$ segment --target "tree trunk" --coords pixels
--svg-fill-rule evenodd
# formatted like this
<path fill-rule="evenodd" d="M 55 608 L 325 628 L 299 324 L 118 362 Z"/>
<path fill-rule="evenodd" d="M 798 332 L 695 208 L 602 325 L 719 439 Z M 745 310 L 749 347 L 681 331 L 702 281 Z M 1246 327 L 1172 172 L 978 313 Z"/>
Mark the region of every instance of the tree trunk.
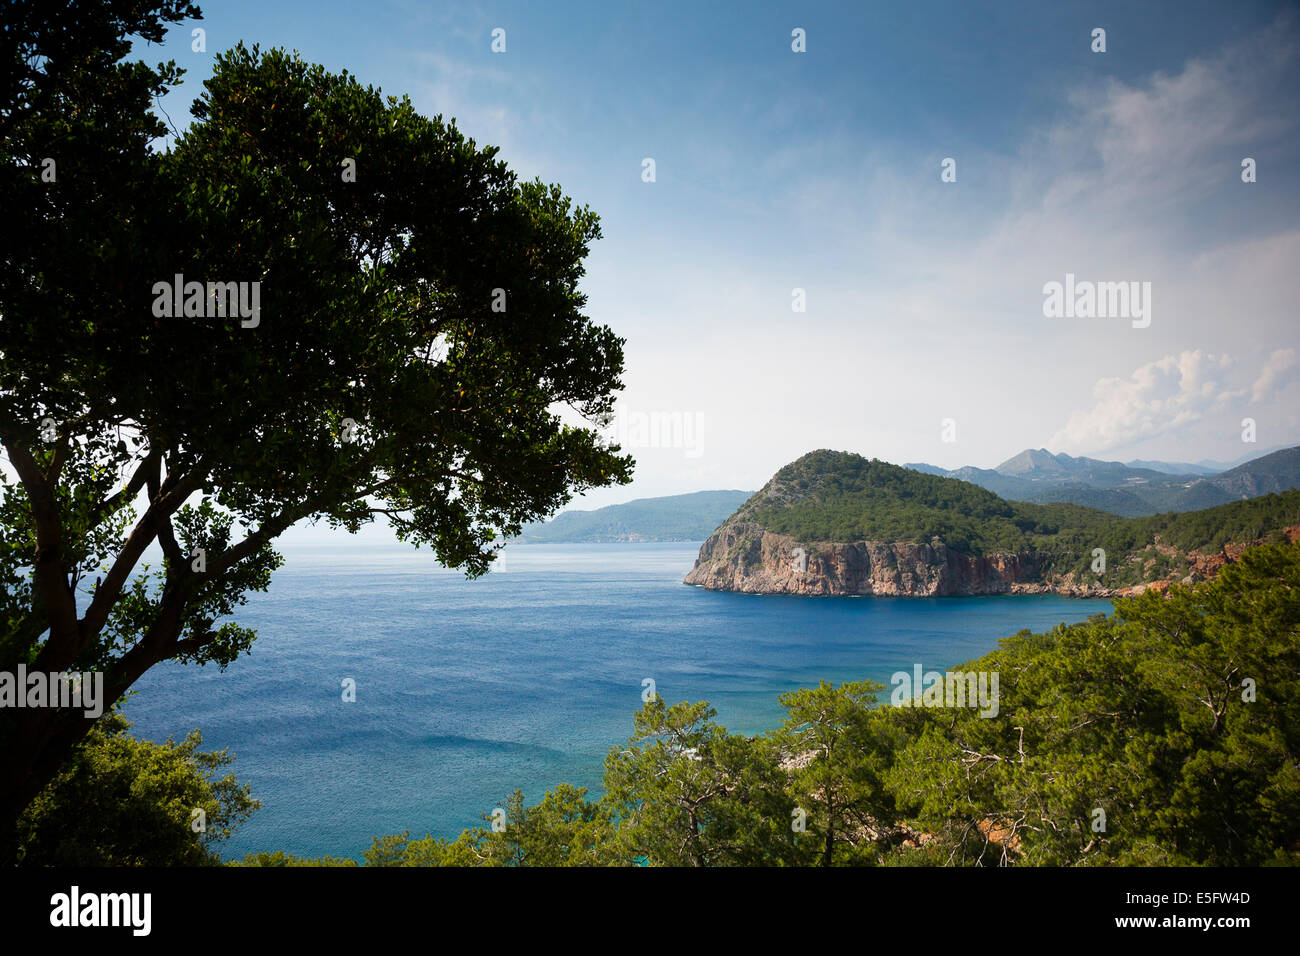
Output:
<path fill-rule="evenodd" d="M 693 861 L 693 865 L 697 867 L 703 867 L 706 865 L 702 848 L 700 844 L 699 831 L 699 825 L 695 809 L 693 806 L 689 808 L 689 819 L 691 831 L 691 842 Z"/>
<path fill-rule="evenodd" d="M 827 808 L 827 822 L 824 846 L 824 851 L 821 865 L 824 867 L 830 867 L 832 863 L 834 839 L 833 826 L 833 807 L 828 793 Z"/>
<path fill-rule="evenodd" d="M 85 737 L 95 722 L 76 711 L 62 712 L 50 710 L 18 710 L 8 714 L 7 740 L 0 758 L 0 866 L 13 866 L 17 861 L 17 824 L 24 811 L 57 775 L 77 744 Z"/>

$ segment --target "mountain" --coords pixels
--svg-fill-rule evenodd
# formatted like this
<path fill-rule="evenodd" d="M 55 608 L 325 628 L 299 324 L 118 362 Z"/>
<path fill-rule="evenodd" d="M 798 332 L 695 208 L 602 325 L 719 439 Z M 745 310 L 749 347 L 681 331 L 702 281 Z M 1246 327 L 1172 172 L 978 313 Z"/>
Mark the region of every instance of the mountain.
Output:
<path fill-rule="evenodd" d="M 1231 467 L 1233 463 L 1211 462 L 1205 462 L 1197 464 L 1189 463 L 1172 463 L 1156 461 L 1134 460 L 1125 463 L 1128 467 L 1146 469 L 1173 475 L 1212 475 Z"/>
<path fill-rule="evenodd" d="M 1168 481 L 1170 476 L 1166 473 L 1149 469 L 1133 468 L 1118 462 L 1109 462 L 1086 457 L 1074 457 L 1064 454 L 1053 454 L 1043 449 L 1027 450 L 997 466 L 994 470 L 1003 475 L 1033 482 L 1081 483 L 1093 487 L 1121 487 L 1129 484 L 1156 481 Z"/>
<path fill-rule="evenodd" d="M 995 470 L 1001 474 L 1013 477 L 1061 477 L 1070 473 L 1067 462 L 1073 461 L 1067 456 L 1056 456 L 1044 449 L 1034 450 L 1028 449 L 997 466 Z"/>
<path fill-rule="evenodd" d="M 1284 445 L 1274 445 L 1260 450 L 1256 450 L 1243 455 L 1232 461 L 1226 462 L 1220 462 L 1212 460 L 1204 459 L 1196 463 L 1197 465 L 1211 470 L 1216 473 L 1224 471 L 1271 453 L 1289 447 Z"/>
<path fill-rule="evenodd" d="M 1026 450 L 990 470 L 967 466 L 949 471 L 926 464 L 911 464 L 903 466 L 926 474 L 956 478 L 979 485 L 1008 500 L 1042 503 L 1070 502 L 1128 517 L 1140 517 L 1159 513 L 1199 510 L 1241 499 L 1300 487 L 1300 448 L 1282 448 L 1220 472 L 1211 472 L 1205 462 L 1185 466 L 1192 470 L 1179 474 L 1179 465 L 1159 462 L 1109 462 L 1097 459 L 1054 454 L 1044 449 Z"/>
<path fill-rule="evenodd" d="M 1280 492 L 1298 486 L 1297 476 L 1300 472 L 1300 447 L 1281 450 L 1257 459 L 1252 460 L 1207 479 L 1208 483 L 1236 497 L 1252 497 L 1263 494 Z"/>
<path fill-rule="evenodd" d="M 906 463 L 903 467 L 924 473 L 941 476 L 949 476 L 950 472 L 945 469 L 924 463 Z"/>
<path fill-rule="evenodd" d="M 709 588 L 764 593 L 931 596 L 1050 592 L 1073 595 L 1107 597 L 1210 576 L 1252 543 L 1295 539 L 1300 532 L 1300 491 L 1292 490 L 1187 513 L 1128 518 L 1072 503 L 1043 504 L 1009 501 L 971 482 L 930 474 L 845 452 L 818 450 L 784 467 L 706 540 L 685 582 Z M 1031 470 L 1046 465 L 1030 456 L 1024 460 Z"/>
<path fill-rule="evenodd" d="M 700 541 L 750 497 L 751 491 L 717 490 L 681 495 L 641 499 L 588 511 L 565 511 L 549 521 L 527 525 L 516 541 L 523 543 L 578 543 L 674 541 Z"/>

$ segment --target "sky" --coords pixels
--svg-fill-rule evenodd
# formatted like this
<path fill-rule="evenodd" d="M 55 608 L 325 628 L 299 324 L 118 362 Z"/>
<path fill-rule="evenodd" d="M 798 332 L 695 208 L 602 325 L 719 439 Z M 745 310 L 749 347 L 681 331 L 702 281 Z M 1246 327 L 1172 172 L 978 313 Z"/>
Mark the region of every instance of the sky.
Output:
<path fill-rule="evenodd" d="M 210 2 L 201 21 L 176 25 L 162 48 L 137 48 L 146 59 L 173 58 L 189 73 L 160 105 L 181 128 L 216 53 L 241 41 L 285 48 L 449 118 L 480 144 L 493 144 L 521 178 L 541 177 L 601 214 L 603 236 L 587 259 L 588 315 L 626 338 L 626 384 L 611 431 L 638 460 L 634 484 L 587 494 L 577 508 L 713 488 L 758 489 L 779 467 L 815 448 L 843 449 L 898 463 L 992 467 L 1027 447 L 1114 460 L 1234 461 L 1256 449 L 1300 443 L 1300 348 L 1295 287 L 1300 256 L 1299 16 L 1293 4 L 1254 2 L 971 2 L 643 4 L 370 2 L 366 4 Z M 1051 283 L 1136 283 L 1129 313 L 1046 315 Z M 1243 419 L 1253 419 L 1255 445 L 1243 440 Z M 193 28 L 205 29 L 204 51 L 194 51 Z M 493 30 L 504 30 L 504 52 L 493 52 Z M 1256 181 L 1242 181 L 1247 157 Z"/>

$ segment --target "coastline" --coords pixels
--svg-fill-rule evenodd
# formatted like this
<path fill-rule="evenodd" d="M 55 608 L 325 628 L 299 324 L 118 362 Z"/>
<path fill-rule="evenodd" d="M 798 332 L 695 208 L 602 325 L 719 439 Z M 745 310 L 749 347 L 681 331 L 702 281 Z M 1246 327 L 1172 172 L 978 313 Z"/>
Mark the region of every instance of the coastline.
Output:
<path fill-rule="evenodd" d="M 1224 565 L 1233 561 L 1246 544 L 1232 545 L 1210 555 L 1192 551 L 1183 556 L 1157 542 L 1143 552 L 1142 574 L 1155 566 L 1156 556 L 1182 556 L 1188 561 L 1189 573 L 1153 575 L 1149 580 L 1108 585 L 1103 571 L 1090 581 L 1072 571 L 1063 573 L 1054 569 L 1061 556 L 1049 552 L 1033 551 L 970 555 L 950 548 L 936 538 L 929 543 L 860 541 L 844 543 L 824 542 L 809 543 L 769 531 L 752 522 L 738 522 L 722 526 L 705 541 L 684 583 L 714 590 L 744 593 L 819 596 L 962 597 L 1053 594 L 1061 597 L 1112 599 L 1209 579 Z M 1288 537 L 1294 540 L 1296 529 L 1288 529 Z"/>

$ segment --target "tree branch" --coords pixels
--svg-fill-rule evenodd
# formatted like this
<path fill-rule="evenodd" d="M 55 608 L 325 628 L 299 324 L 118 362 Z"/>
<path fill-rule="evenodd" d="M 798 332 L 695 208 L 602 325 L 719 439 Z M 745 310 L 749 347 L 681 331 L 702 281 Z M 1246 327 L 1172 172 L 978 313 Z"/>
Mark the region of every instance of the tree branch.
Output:
<path fill-rule="evenodd" d="M 63 526 L 52 486 L 46 481 L 34 457 L 26 446 L 16 441 L 12 434 L 5 434 L 3 438 L 10 460 L 18 474 L 27 495 L 36 533 L 37 545 L 32 575 L 44 599 L 50 631 L 47 647 L 75 645 L 78 634 L 75 594 L 68 586 L 67 571 L 62 561 Z"/>
<path fill-rule="evenodd" d="M 41 662 L 48 670 L 60 670 L 67 666 L 84 647 L 98 635 L 118 598 L 127 578 L 146 548 L 161 531 L 162 521 L 176 511 L 189 495 L 201 487 L 199 479 L 193 474 L 175 480 L 170 474 L 162 484 L 159 496 L 151 502 L 145 514 L 136 525 L 95 594 L 80 624 L 78 641 L 70 656 L 66 651 L 60 653 L 49 645 L 42 651 Z"/>

